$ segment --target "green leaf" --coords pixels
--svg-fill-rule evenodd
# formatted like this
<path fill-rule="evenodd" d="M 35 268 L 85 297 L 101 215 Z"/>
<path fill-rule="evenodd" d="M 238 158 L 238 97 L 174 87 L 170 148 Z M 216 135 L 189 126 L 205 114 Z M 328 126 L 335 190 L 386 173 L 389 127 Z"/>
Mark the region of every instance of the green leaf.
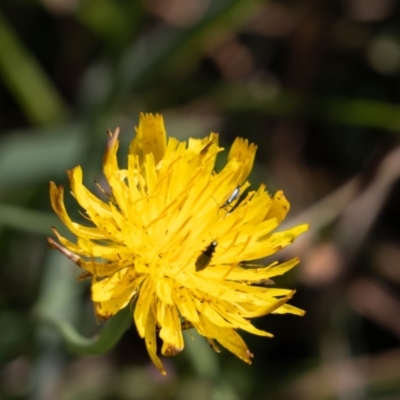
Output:
<path fill-rule="evenodd" d="M 0 226 L 7 226 L 19 230 L 38 234 L 49 235 L 51 234 L 50 227 L 60 224 L 58 217 L 50 213 L 30 210 L 25 209 L 17 206 L 4 204 L 0 204 Z"/>
<path fill-rule="evenodd" d="M 66 115 L 67 108 L 58 92 L 41 67 L 36 60 L 23 45 L 10 25 L 0 12 L 0 36 L 1 40 L 0 53 L 0 70 L 4 83 L 13 95 L 25 114 L 32 124 L 39 125 L 49 124 L 62 119 Z"/>
<path fill-rule="evenodd" d="M 185 68 L 185 65 L 193 65 L 203 53 L 209 42 L 214 44 L 225 37 L 226 30 L 233 31 L 237 26 L 245 23 L 248 17 L 254 15 L 264 2 L 259 0 L 227 0 L 225 1 L 211 3 L 208 11 L 199 22 L 185 29 L 176 29 L 164 28 L 153 31 L 139 40 L 130 48 L 126 52 L 120 63 L 120 67 L 115 80 L 115 87 L 111 90 L 108 101 L 119 95 L 125 96 L 155 72 L 166 67 L 170 69 Z"/>
<path fill-rule="evenodd" d="M 210 102 L 215 102 L 224 112 L 253 111 L 263 114 L 274 116 L 296 117 L 304 119 L 327 121 L 353 126 L 378 128 L 393 131 L 397 134 L 400 128 L 400 109 L 398 105 L 380 101 L 356 98 L 307 96 L 279 89 L 273 86 L 257 84 L 257 86 L 253 86 L 237 84 L 227 84 L 219 86 L 210 96 Z"/>
<path fill-rule="evenodd" d="M 131 39 L 143 15 L 142 6 L 140 2 L 124 3 L 111 0 L 86 0 L 81 2 L 76 14 L 77 19 L 89 28 L 97 35 L 105 39 L 111 45 L 118 48 L 127 45 Z"/>
<path fill-rule="evenodd" d="M 0 186 L 3 189 L 11 187 L 19 187 L 25 185 L 30 185 L 60 176 L 65 176 L 65 170 L 74 167 L 79 161 L 83 153 L 86 149 L 86 142 L 83 138 L 88 138 L 83 135 L 83 126 L 76 124 L 57 128 L 36 131 L 12 132 L 3 136 L 0 142 Z"/>

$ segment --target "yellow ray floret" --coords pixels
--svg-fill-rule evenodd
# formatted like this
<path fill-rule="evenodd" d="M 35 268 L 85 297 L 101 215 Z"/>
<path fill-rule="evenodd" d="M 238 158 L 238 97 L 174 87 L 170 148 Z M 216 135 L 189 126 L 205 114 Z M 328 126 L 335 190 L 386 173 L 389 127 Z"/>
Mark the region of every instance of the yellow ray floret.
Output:
<path fill-rule="evenodd" d="M 83 277 L 92 277 L 92 296 L 97 316 L 103 319 L 109 318 L 128 305 L 133 308 L 133 319 L 139 334 L 144 340 L 151 359 L 161 372 L 165 372 L 157 351 L 156 335 L 162 339 L 161 355 L 172 356 L 184 349 L 182 330 L 194 327 L 218 351 L 217 342 L 247 363 L 251 363 L 252 355 L 237 331 L 241 329 L 257 335 L 273 336 L 253 326 L 250 319 L 272 313 L 288 313 L 303 315 L 303 311 L 287 304 L 294 294 L 294 290 L 271 288 L 271 278 L 285 273 L 299 262 L 297 258 L 281 264 L 259 265 L 253 261 L 272 254 L 293 242 L 296 237 L 308 229 L 306 224 L 294 227 L 286 231 L 274 232 L 289 210 L 289 203 L 280 190 L 272 198 L 262 185 L 257 191 L 245 191 L 251 185 L 246 181 L 252 168 L 257 147 L 242 138 L 236 139 L 229 153 L 227 163 L 219 172 L 213 171 L 217 154 L 223 150 L 218 144 L 218 134 L 212 133 L 204 139 L 189 139 L 188 143 L 167 137 L 162 115 L 141 114 L 135 138 L 131 142 L 126 169 L 120 168 L 117 158 L 119 128 L 110 133 L 103 160 L 103 169 L 110 191 L 106 201 L 99 199 L 83 185 L 83 170 L 77 167 L 68 172 L 72 194 L 90 222 L 83 225 L 72 221 L 64 206 L 64 189 L 51 183 L 50 196 L 53 209 L 77 239 L 75 244 L 54 231 L 60 244 L 49 238 L 50 244 L 85 270 Z"/>

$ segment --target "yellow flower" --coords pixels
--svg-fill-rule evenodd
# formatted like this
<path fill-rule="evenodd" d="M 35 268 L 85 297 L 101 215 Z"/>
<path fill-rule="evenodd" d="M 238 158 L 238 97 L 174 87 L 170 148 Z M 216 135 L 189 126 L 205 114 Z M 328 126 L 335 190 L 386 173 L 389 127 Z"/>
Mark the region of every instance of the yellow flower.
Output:
<path fill-rule="evenodd" d="M 253 356 L 236 330 L 240 329 L 258 335 L 271 337 L 272 335 L 253 326 L 249 319 L 272 313 L 289 313 L 304 315 L 303 311 L 285 303 L 295 294 L 293 290 L 273 288 L 260 285 L 289 270 L 300 261 L 296 258 L 282 264 L 275 262 L 267 266 L 251 264 L 252 260 L 267 257 L 293 242 L 297 236 L 308 229 L 308 225 L 301 225 L 285 231 L 272 233 L 289 211 L 289 204 L 280 190 L 271 198 L 262 184 L 257 191 L 244 192 L 250 185 L 246 180 L 252 167 L 257 146 L 241 138 L 236 139 L 229 153 L 227 163 L 220 172 L 214 171 L 216 156 L 223 149 L 218 146 L 218 134 L 212 133 L 204 139 L 189 139 L 188 143 L 172 138 L 167 139 L 162 116 L 141 113 L 139 126 L 129 149 L 127 168 L 122 170 L 118 165 L 117 158 L 119 128 L 109 135 L 102 167 L 110 189 L 107 201 L 101 200 L 84 187 L 82 170 L 79 166 L 68 172 L 72 194 L 86 213 L 90 226 L 78 224 L 69 218 L 64 205 L 62 188 L 50 183 L 51 205 L 62 221 L 77 238 L 76 243 L 69 241 L 54 230 L 60 244 L 49 238 L 50 243 L 85 270 L 84 277 L 92 277 L 92 297 L 98 318 L 107 319 L 128 305 L 134 306 L 133 318 L 140 336 L 144 338 L 150 357 L 159 370 L 165 375 L 165 370 L 157 354 L 156 333 L 164 341 L 160 352 L 166 356 L 175 355 L 184 349 L 183 329 L 195 328 L 219 352 L 216 341 L 250 365 Z"/>

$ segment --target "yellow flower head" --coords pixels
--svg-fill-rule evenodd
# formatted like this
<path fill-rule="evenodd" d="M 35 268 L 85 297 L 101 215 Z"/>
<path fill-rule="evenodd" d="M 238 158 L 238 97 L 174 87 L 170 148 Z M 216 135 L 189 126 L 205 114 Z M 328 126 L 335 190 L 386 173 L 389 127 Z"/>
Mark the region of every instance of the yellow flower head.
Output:
<path fill-rule="evenodd" d="M 248 262 L 271 255 L 291 243 L 300 234 L 308 229 L 308 225 L 301 225 L 285 231 L 272 233 L 285 217 L 290 205 L 280 190 L 271 198 L 262 184 L 257 191 L 244 192 L 250 185 L 246 180 L 252 167 L 257 146 L 240 138 L 236 139 L 230 151 L 226 166 L 219 172 L 213 171 L 217 153 L 224 150 L 218 146 L 218 134 L 212 133 L 204 139 L 189 139 L 188 143 L 172 138 L 167 139 L 162 116 L 141 113 L 139 126 L 129 149 L 127 169 L 120 169 L 117 158 L 119 128 L 110 134 L 103 161 L 103 168 L 110 190 L 107 201 L 100 200 L 82 184 L 82 170 L 79 166 L 68 172 L 72 193 L 90 221 L 90 227 L 72 221 L 66 212 L 63 199 L 63 188 L 50 183 L 51 205 L 62 221 L 77 238 L 75 244 L 54 231 L 61 245 L 49 238 L 49 242 L 85 270 L 84 277 L 92 277 L 92 297 L 98 318 L 107 319 L 128 305 L 134 306 L 133 318 L 140 336 L 144 338 L 150 357 L 159 370 L 166 373 L 157 354 L 156 333 L 163 340 L 161 353 L 166 356 L 175 355 L 184 349 L 182 330 L 194 328 L 207 339 L 216 351 L 218 342 L 245 362 L 250 364 L 252 355 L 236 330 L 240 329 L 262 336 L 273 336 L 253 326 L 249 319 L 272 313 L 289 313 L 303 315 L 303 311 L 287 304 L 295 291 L 268 287 L 260 283 L 271 282 L 270 278 L 284 273 L 299 263 L 297 258 L 282 264 L 275 262 L 268 266 L 255 265 Z"/>

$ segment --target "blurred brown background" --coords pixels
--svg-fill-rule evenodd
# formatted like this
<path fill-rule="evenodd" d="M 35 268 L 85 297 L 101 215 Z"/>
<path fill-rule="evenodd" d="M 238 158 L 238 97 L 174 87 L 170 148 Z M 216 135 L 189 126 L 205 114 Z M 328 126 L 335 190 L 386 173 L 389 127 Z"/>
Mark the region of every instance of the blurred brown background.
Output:
<path fill-rule="evenodd" d="M 400 206 L 400 143 L 400 4 L 394 0 L 310 0 L 288 1 L 210 0 L 2 0 L 0 10 L 0 399 L 131 400 L 341 399 L 400 399 Z M 296 270 L 277 280 L 276 286 L 298 288 L 292 303 L 308 311 L 304 319 L 289 315 L 268 316 L 256 321 L 256 325 L 276 334 L 273 340 L 243 334 L 256 358 L 250 367 L 227 352 L 217 355 L 200 338 L 188 339 L 184 353 L 166 361 L 169 375 L 163 379 L 153 367 L 134 328 L 130 329 L 112 352 L 100 357 L 78 356 L 68 352 L 56 332 L 37 322 L 36 310 L 44 310 L 67 320 L 88 338 L 99 330 L 93 315 L 87 284 L 75 281 L 79 269 L 47 247 L 46 238 L 53 224 L 62 229 L 48 202 L 48 181 L 66 184 L 66 169 L 79 164 L 84 167 L 86 184 L 95 191 L 94 177 L 101 181 L 101 161 L 108 128 L 122 127 L 122 161 L 140 111 L 163 113 L 168 133 L 182 140 L 219 131 L 221 144 L 227 149 L 237 135 L 258 143 L 257 161 L 250 180 L 254 188 L 264 181 L 272 193 L 282 188 L 293 206 L 284 226 L 310 221 L 311 230 L 278 256 L 282 260 L 299 255 L 303 261 Z M 78 210 L 69 196 L 70 210 Z"/>

